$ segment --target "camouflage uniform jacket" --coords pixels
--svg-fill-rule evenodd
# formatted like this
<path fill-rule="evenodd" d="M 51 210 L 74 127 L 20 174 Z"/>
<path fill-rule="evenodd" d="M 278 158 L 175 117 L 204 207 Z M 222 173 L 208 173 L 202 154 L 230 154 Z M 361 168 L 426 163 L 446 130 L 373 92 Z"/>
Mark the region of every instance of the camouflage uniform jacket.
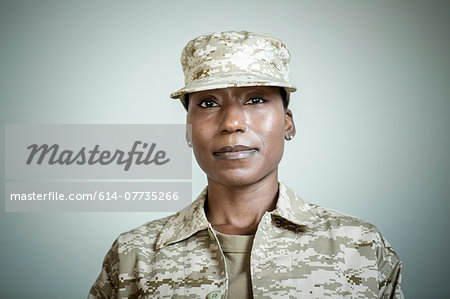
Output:
<path fill-rule="evenodd" d="M 374 226 L 359 219 L 304 202 L 280 182 L 276 209 L 263 215 L 256 232 L 251 253 L 251 279 L 254 298 L 322 298 L 326 297 L 367 298 L 403 298 L 401 287 L 401 262 L 396 254 Z M 223 254 L 216 236 L 203 210 L 207 192 L 206 187 L 196 201 L 176 214 L 162 219 L 153 221 L 119 236 L 105 258 L 102 271 L 90 291 L 89 298 L 227 298 L 227 273 Z"/>

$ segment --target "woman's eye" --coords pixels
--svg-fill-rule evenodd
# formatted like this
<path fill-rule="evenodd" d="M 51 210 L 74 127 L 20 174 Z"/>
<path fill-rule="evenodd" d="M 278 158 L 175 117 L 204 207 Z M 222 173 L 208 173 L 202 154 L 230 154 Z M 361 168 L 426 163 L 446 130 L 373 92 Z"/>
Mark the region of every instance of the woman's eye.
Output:
<path fill-rule="evenodd" d="M 219 107 L 217 106 L 219 106 L 215 101 L 211 100 L 203 100 L 197 105 L 203 108 Z"/>
<path fill-rule="evenodd" d="M 250 104 L 248 105 L 256 104 L 260 104 L 266 101 L 265 99 L 258 97 L 253 97 L 255 98 L 251 98 L 244 103 L 245 104 Z"/>

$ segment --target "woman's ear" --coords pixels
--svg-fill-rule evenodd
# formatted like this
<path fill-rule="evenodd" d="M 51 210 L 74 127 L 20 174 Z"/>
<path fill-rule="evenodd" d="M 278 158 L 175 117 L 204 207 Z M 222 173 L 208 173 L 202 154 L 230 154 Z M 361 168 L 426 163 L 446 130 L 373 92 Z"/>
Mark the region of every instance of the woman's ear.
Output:
<path fill-rule="evenodd" d="M 188 146 L 192 148 L 193 144 L 192 143 L 192 125 L 190 124 L 186 124 L 186 139 Z"/>
<path fill-rule="evenodd" d="M 286 109 L 285 114 L 285 138 L 286 140 L 290 140 L 294 137 L 296 133 L 295 126 L 294 122 L 293 117 L 292 111 L 290 109 Z"/>

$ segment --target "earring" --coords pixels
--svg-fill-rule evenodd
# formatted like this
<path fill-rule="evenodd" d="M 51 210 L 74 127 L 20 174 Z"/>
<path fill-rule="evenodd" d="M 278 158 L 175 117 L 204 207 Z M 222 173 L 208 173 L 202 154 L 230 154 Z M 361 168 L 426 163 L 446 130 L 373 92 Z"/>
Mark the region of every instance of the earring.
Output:
<path fill-rule="evenodd" d="M 187 141 L 189 147 L 192 147 L 192 141 L 190 140 Z"/>
<path fill-rule="evenodd" d="M 294 136 L 292 134 L 288 134 L 286 138 L 288 140 L 292 140 Z"/>

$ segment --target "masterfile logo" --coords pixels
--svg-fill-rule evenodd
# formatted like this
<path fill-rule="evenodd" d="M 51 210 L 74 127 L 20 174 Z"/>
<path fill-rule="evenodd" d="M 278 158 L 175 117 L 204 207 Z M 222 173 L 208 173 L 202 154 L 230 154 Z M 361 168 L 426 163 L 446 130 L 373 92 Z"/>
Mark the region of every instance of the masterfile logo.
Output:
<path fill-rule="evenodd" d="M 5 161 L 6 179 L 157 179 L 161 180 L 186 179 L 191 179 L 192 152 L 186 143 L 186 132 L 190 126 L 180 124 L 156 125 L 113 125 L 6 125 L 5 130 L 6 157 Z"/>
<path fill-rule="evenodd" d="M 160 150 L 153 154 L 157 143 L 153 143 L 149 146 L 147 142 L 135 141 L 131 150 L 127 152 L 117 149 L 113 152 L 107 150 L 101 151 L 99 149 L 100 147 L 97 143 L 92 150 L 86 150 L 86 147 L 82 147 L 79 151 L 67 150 L 68 149 L 60 151 L 60 147 L 57 143 L 50 146 L 47 144 L 43 144 L 39 146 L 36 144 L 32 144 L 26 148 L 30 150 L 30 154 L 26 162 L 28 165 L 32 164 L 36 155 L 38 156 L 35 163 L 39 165 L 45 162 L 51 165 L 59 164 L 60 165 L 70 165 L 74 164 L 81 165 L 93 165 L 97 163 L 105 165 L 115 162 L 119 165 L 124 165 L 124 170 L 128 171 L 133 163 L 133 159 L 136 165 L 148 165 L 153 163 L 156 165 L 162 165 L 170 161 L 170 159 L 166 158 L 166 151 Z M 144 149 L 142 151 L 138 150 L 139 145 Z"/>
<path fill-rule="evenodd" d="M 5 193 L 5 211 L 12 211 L 177 211 L 191 202 L 191 187 L 192 156 L 191 149 L 187 146 L 185 136 L 190 127 L 185 125 L 5 125 Z"/>

